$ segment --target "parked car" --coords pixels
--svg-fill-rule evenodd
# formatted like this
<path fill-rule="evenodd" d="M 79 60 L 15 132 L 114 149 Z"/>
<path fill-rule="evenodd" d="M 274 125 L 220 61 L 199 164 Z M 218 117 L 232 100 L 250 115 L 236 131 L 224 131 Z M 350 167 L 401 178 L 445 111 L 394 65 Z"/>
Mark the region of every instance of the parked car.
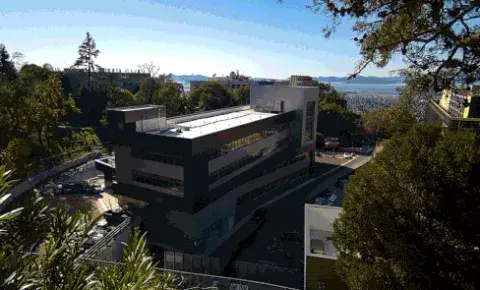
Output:
<path fill-rule="evenodd" d="M 257 209 L 254 213 L 251 219 L 253 221 L 258 222 L 264 220 L 266 217 L 267 210 L 263 208 L 259 209 Z"/>
<path fill-rule="evenodd" d="M 345 152 L 343 156 L 344 159 L 351 159 L 352 158 L 352 154 L 350 153 Z"/>

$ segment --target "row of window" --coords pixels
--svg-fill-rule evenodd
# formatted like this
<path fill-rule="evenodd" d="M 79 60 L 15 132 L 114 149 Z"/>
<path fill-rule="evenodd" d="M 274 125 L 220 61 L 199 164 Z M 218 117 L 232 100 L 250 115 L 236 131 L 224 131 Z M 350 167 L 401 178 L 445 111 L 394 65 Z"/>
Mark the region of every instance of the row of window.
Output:
<path fill-rule="evenodd" d="M 260 173 L 254 176 L 253 179 L 255 179 L 267 174 L 275 171 L 288 166 L 295 163 L 305 159 L 309 157 L 309 153 L 302 153 L 300 154 L 299 154 L 292 159 L 288 161 L 284 161 L 278 164 L 277 167 L 271 168 Z"/>
<path fill-rule="evenodd" d="M 143 159 L 155 161 L 168 164 L 182 166 L 184 165 L 184 161 L 183 157 L 179 156 L 165 154 L 154 152 L 138 150 L 136 150 L 132 151 L 132 157 Z"/>
<path fill-rule="evenodd" d="M 249 164 L 270 153 L 279 147 L 284 145 L 284 144 L 288 143 L 288 139 L 283 139 L 267 147 L 263 148 L 244 157 L 214 172 L 209 175 L 209 182 L 211 183 L 239 169 L 248 164 Z"/>
<path fill-rule="evenodd" d="M 290 182 L 293 182 L 299 178 L 302 178 L 308 174 L 308 167 L 306 170 L 305 168 L 296 172 L 285 178 L 281 178 L 261 187 L 256 189 L 237 198 L 236 204 L 238 206 L 257 199 L 265 194 L 270 192 Z"/>
<path fill-rule="evenodd" d="M 167 189 L 176 191 L 183 192 L 184 188 L 184 181 L 176 179 L 163 176 L 160 176 L 139 171 L 133 170 L 132 173 L 132 180 L 138 182 L 160 187 Z"/>
<path fill-rule="evenodd" d="M 214 148 L 207 151 L 208 159 L 213 159 L 227 154 L 233 151 L 243 148 L 252 144 L 258 141 L 279 133 L 280 132 L 288 128 L 288 124 L 281 124 L 269 129 L 258 132 L 245 137 L 240 138 L 229 143 L 221 146 L 220 148 Z"/>
<path fill-rule="evenodd" d="M 311 101 L 306 103 L 306 115 L 304 136 L 304 142 L 307 142 L 313 140 L 314 134 L 315 106 L 315 101 Z"/>

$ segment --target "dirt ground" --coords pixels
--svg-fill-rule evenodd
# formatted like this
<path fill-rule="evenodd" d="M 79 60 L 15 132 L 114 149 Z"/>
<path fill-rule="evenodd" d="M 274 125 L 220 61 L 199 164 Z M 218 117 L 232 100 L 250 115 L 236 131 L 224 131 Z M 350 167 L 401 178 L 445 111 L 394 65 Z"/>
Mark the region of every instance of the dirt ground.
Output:
<path fill-rule="evenodd" d="M 85 194 L 78 194 L 58 195 L 54 197 L 51 201 L 52 205 L 65 204 L 69 206 L 71 212 L 81 211 L 87 213 L 92 213 L 95 217 L 99 215 L 104 213 L 105 211 L 117 209 L 119 208 L 118 199 L 112 194 L 108 190 L 104 190 L 101 194 L 97 195 Z M 105 184 L 103 178 L 95 178 L 88 181 L 93 186 L 101 186 Z"/>

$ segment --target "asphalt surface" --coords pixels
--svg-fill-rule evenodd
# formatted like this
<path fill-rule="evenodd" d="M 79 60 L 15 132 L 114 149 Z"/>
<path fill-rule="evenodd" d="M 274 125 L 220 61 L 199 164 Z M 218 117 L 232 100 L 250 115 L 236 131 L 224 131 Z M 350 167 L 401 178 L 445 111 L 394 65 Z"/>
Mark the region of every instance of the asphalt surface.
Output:
<path fill-rule="evenodd" d="M 300 189 L 268 206 L 265 223 L 257 223 L 250 221 L 241 228 L 226 242 L 229 246 L 223 247 L 226 252 L 230 246 L 231 251 L 237 251 L 232 264 L 234 268 L 237 261 L 255 262 L 261 264 L 269 264 L 284 268 L 296 269 L 298 271 L 292 274 L 284 273 L 280 275 L 276 273 L 272 276 L 264 274 L 259 277 L 247 277 L 247 279 L 255 278 L 261 281 L 292 287 L 302 287 L 304 244 L 303 240 L 304 232 L 304 206 L 306 198 L 326 188 L 334 189 L 338 179 L 357 168 L 369 159 L 365 156 L 360 156 L 344 167 L 339 169 L 332 175 L 320 179 L 307 185 Z M 283 232 L 298 232 L 301 237 L 301 242 L 280 242 L 280 250 L 273 251 L 268 249 L 273 245 L 273 238 L 280 240 Z M 337 189 L 336 194 L 339 195 L 334 205 L 340 206 L 344 196 Z M 285 253 L 291 253 L 291 258 L 285 258 Z M 220 255 L 221 249 L 215 253 Z M 233 249 L 238 243 L 240 246 Z M 230 275 L 235 273 L 224 273 Z"/>

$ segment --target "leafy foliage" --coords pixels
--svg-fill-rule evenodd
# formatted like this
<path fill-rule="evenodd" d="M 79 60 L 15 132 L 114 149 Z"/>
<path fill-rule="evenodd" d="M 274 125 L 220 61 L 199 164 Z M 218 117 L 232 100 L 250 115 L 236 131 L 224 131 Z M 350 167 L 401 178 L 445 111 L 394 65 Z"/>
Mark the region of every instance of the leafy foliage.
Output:
<path fill-rule="evenodd" d="M 237 105 L 244 105 L 249 104 L 250 100 L 250 84 L 246 85 L 243 85 L 238 88 L 233 90 L 233 96 L 234 100 Z"/>
<path fill-rule="evenodd" d="M 0 216 L 0 288 L 8 290 L 19 289 L 34 289 L 43 290 L 62 289 L 66 290 L 125 289 L 149 290 L 154 289 L 174 289 L 180 286 L 182 281 L 172 274 L 158 272 L 146 247 L 145 234 L 141 235 L 139 229 L 134 229 L 132 236 L 128 239 L 124 251 L 124 264 L 108 265 L 94 268 L 81 258 L 82 248 L 98 218 L 93 219 L 78 212 L 71 214 L 66 207 L 50 208 L 37 196 L 25 208 L 26 210 L 20 215 L 21 208 Z M 14 182 L 9 179 L 9 175 L 4 166 L 0 166 L 0 204 L 6 199 L 5 193 Z"/>
<path fill-rule="evenodd" d="M 402 73 L 405 78 L 405 86 L 399 90 L 400 94 L 399 104 L 405 105 L 411 108 L 415 115 L 417 121 L 421 121 L 425 120 L 427 105 L 429 100 L 434 98 L 436 94 L 434 90 L 434 79 L 430 76 L 418 70 L 404 70 Z"/>
<path fill-rule="evenodd" d="M 480 169 L 480 149 L 478 137 L 473 132 L 463 131 L 458 132 L 444 131 L 439 127 L 419 123 L 403 135 L 396 136 L 387 142 L 382 152 L 378 153 L 374 161 L 357 170 L 352 180 L 347 184 L 343 212 L 334 224 L 334 243 L 338 251 L 340 271 L 344 279 L 352 289 L 474 289 L 480 273 L 479 264 L 480 257 L 478 246 L 480 242 L 478 234 L 471 230 L 479 227 L 480 181 L 477 176 Z"/>
<path fill-rule="evenodd" d="M 89 74 L 90 78 L 90 73 L 96 69 L 98 69 L 101 67 L 99 65 L 95 64 L 95 60 L 101 52 L 96 47 L 96 42 L 88 31 L 84 40 L 79 47 L 78 52 L 79 56 L 72 67 L 84 67 Z"/>
<path fill-rule="evenodd" d="M 356 76 L 371 63 L 379 67 L 385 67 L 395 54 L 402 55 L 409 68 L 422 70 L 432 76 L 436 90 L 451 84 L 453 79 L 461 78 L 465 83 L 471 83 L 480 77 L 480 27 L 477 22 L 480 17 L 479 0 L 423 0 L 419 1 L 393 0 L 382 0 L 378 1 L 368 0 L 349 1 L 345 0 L 313 0 L 312 4 L 307 6 L 315 12 L 325 11 L 332 20 L 324 29 L 325 35 L 330 36 L 343 18 L 350 18 L 355 21 L 353 28 L 357 35 L 355 41 L 359 44 L 362 57 L 352 77 Z"/>
<path fill-rule="evenodd" d="M 212 110 L 219 109 L 232 106 L 235 104 L 233 94 L 230 89 L 225 87 L 219 83 L 214 81 L 209 81 L 203 83 L 197 88 L 190 93 L 190 97 L 192 101 L 198 105 L 202 110 Z"/>
<path fill-rule="evenodd" d="M 35 65 L 25 65 L 15 78 L 0 79 L 0 133 L 2 137 L 0 141 L 0 161 L 8 166 L 17 168 L 16 174 L 23 174 L 35 169 L 30 165 L 36 163 L 40 158 L 60 153 L 58 149 L 57 126 L 67 115 L 77 111 L 73 98 L 64 96 L 60 74 Z"/>
<path fill-rule="evenodd" d="M 333 137 L 340 137 L 342 143 L 347 142 L 351 140 L 351 133 L 357 132 L 357 121 L 359 117 L 347 108 L 347 102 L 343 93 L 337 90 L 331 85 L 327 83 L 318 83 L 319 93 L 318 118 L 317 127 L 317 132 L 318 136 Z"/>
<path fill-rule="evenodd" d="M 383 108 L 368 112 L 362 115 L 363 125 L 367 133 L 381 135 L 387 138 L 389 138 L 396 134 L 401 134 L 406 132 L 416 123 L 416 119 L 414 113 L 411 108 L 405 105 L 398 104 L 391 107 Z"/>
<path fill-rule="evenodd" d="M 0 44 L 0 76 L 1 78 L 5 78 L 9 80 L 15 78 L 17 73 L 15 67 L 13 60 L 11 60 L 10 56 L 6 48 L 3 44 Z"/>

